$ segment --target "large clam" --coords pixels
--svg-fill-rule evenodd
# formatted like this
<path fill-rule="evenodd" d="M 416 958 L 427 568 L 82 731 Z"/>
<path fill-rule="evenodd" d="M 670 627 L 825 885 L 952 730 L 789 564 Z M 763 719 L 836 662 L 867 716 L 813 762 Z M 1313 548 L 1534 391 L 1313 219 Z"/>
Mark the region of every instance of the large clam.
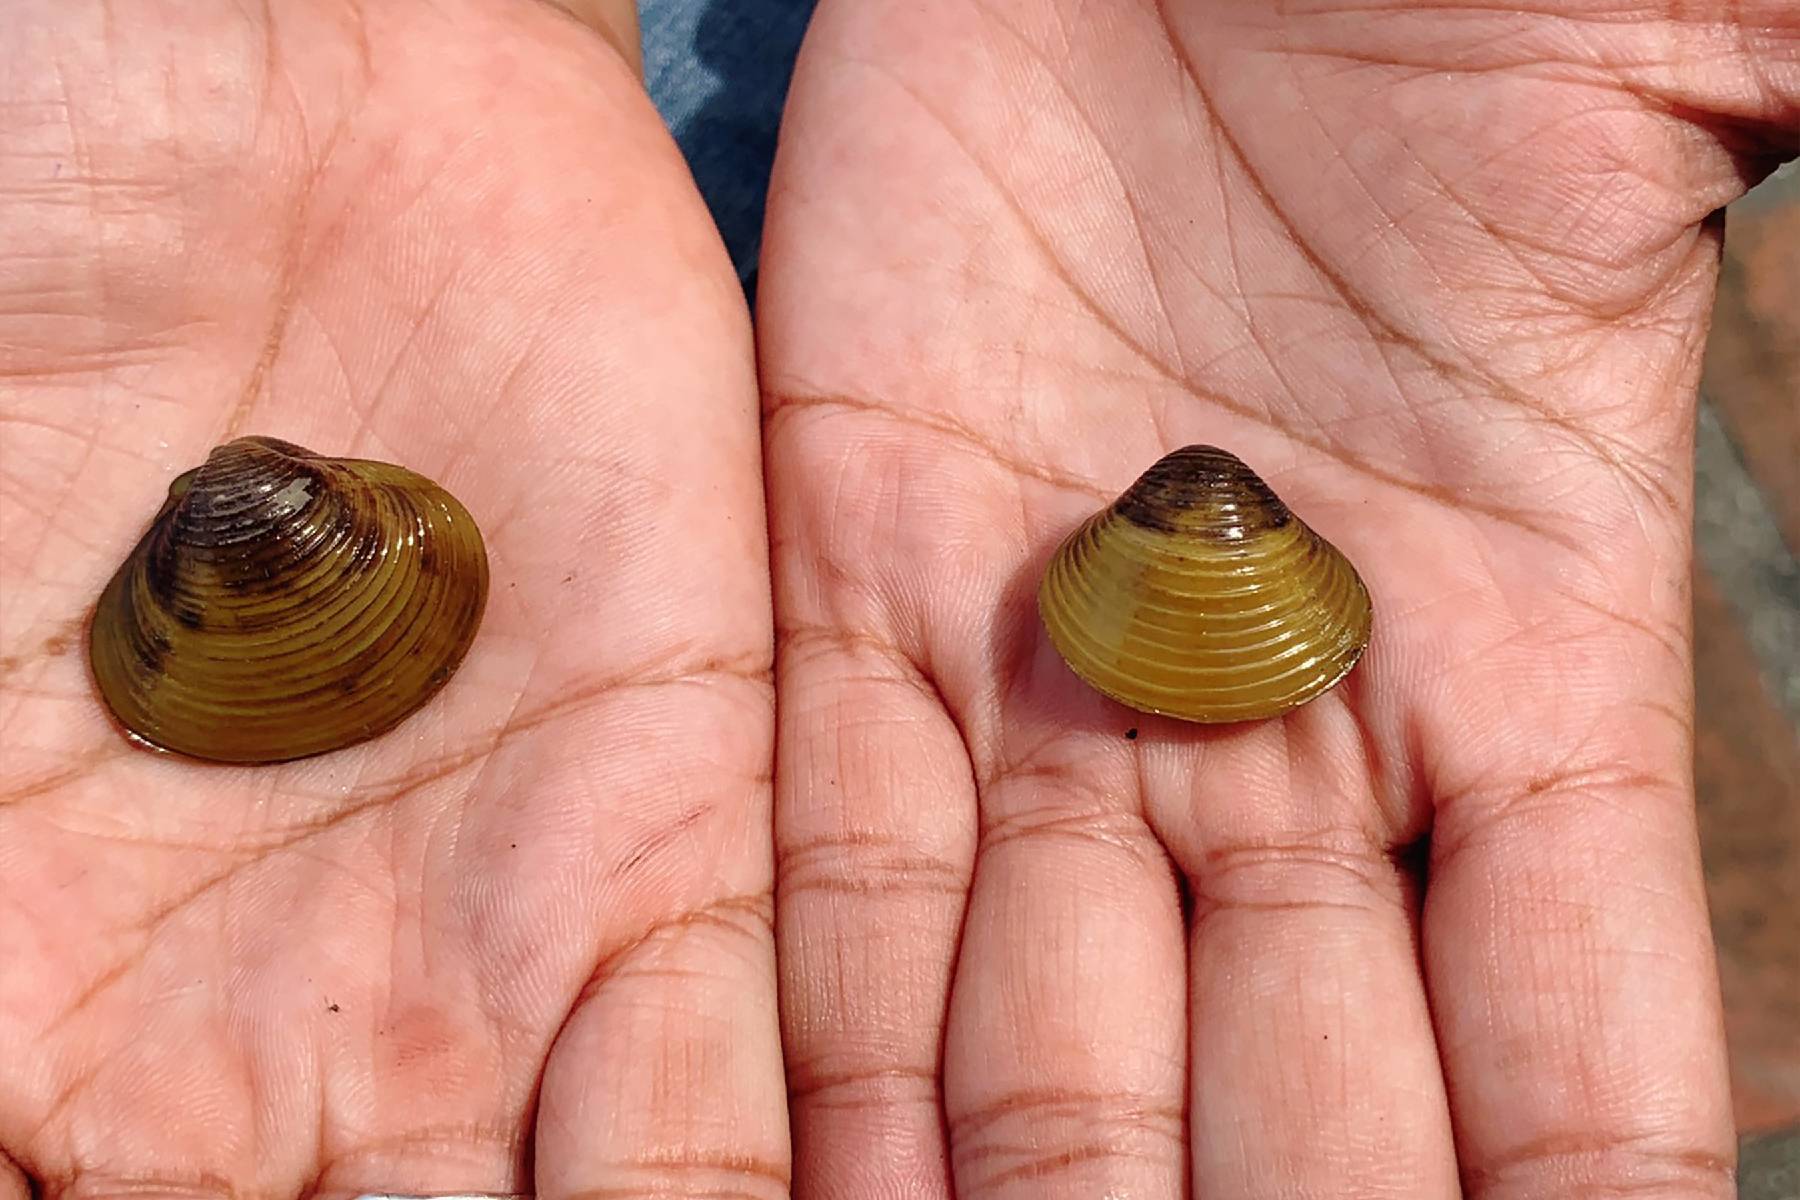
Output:
<path fill-rule="evenodd" d="M 1053 644 L 1076 674 L 1100 692 L 1138 710 L 1204 723 L 1251 721 L 1280 715 L 1326 693 L 1352 670 L 1367 645 L 1373 617 L 1368 591 L 1349 559 L 1300 520 L 1244 462 L 1217 447 L 1197 445 L 1176 450 L 1158 461 L 1110 505 L 1079 526 L 1056 551 L 1039 587 L 1040 614 Z"/>
<path fill-rule="evenodd" d="M 277 439 L 246 436 L 216 448 L 203 465 L 174 479 L 160 513 L 104 589 L 94 614 L 88 648 L 102 698 L 128 731 L 149 744 L 198 758 L 242 764 L 303 758 L 363 741 L 396 725 L 431 697 L 463 660 L 482 617 L 488 588 L 488 563 L 482 539 L 466 509 L 444 489 L 410 470 L 378 462 L 324 457 Z"/>

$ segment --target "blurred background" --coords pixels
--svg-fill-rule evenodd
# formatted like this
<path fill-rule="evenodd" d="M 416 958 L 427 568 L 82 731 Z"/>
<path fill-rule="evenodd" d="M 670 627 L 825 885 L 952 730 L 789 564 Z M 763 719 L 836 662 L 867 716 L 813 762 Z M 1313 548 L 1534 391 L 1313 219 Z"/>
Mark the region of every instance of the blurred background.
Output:
<path fill-rule="evenodd" d="M 1740 1194 L 1748 1200 L 1800 1200 L 1800 569 L 1793 552 L 1800 547 L 1800 171 L 1791 164 L 1732 207 L 1728 214 L 1725 260 L 1705 369 L 1697 434 L 1696 555 L 1693 583 L 1697 698 L 1696 771 L 1702 837 L 1723 986 L 1738 1120 L 1745 1135 Z M 790 69 L 812 9 L 812 0 L 642 0 L 646 80 L 706 196 L 747 287 L 754 291 L 762 204 Z"/>
<path fill-rule="evenodd" d="M 1800 548 L 1800 171 L 1791 163 L 1728 210 L 1725 257 L 1703 377 L 1697 447 L 1695 568 L 1696 778 L 1702 839 L 1726 1010 L 1737 1116 L 1745 1137 L 1740 1194 L 1759 1200 L 1800 1198 L 1800 570 L 1794 551 Z"/>

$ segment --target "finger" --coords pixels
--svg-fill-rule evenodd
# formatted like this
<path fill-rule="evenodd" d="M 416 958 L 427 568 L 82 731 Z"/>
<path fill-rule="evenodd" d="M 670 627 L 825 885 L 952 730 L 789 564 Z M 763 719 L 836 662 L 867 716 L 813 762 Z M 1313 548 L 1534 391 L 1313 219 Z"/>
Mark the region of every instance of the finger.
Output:
<path fill-rule="evenodd" d="M 662 923 L 604 962 L 560 1037 L 545 1072 L 537 1139 L 536 1193 L 546 1200 L 635 1196 L 785 1198 L 789 1191 L 788 1129 L 781 1098 L 781 1071 L 768 892 L 755 890 L 697 908 Z"/>
<path fill-rule="evenodd" d="M 1671 736 L 1667 719 L 1636 721 L 1621 755 L 1572 753 L 1561 761 L 1449 783 L 1440 800 L 1425 918 L 1426 964 L 1450 1086 L 1466 1188 L 1472 1200 L 1625 1193 L 1643 1197 L 1730 1197 L 1734 1148 L 1719 1007 L 1683 739 Z"/>
<path fill-rule="evenodd" d="M 1147 778 L 1168 783 L 1157 828 L 1190 878 L 1195 907 L 1190 931 L 1191 1125 L 1194 1191 L 1199 1196 L 1367 1197 L 1452 1198 L 1459 1195 L 1449 1113 L 1416 951 L 1416 886 L 1389 836 L 1372 817 L 1384 809 L 1369 792 L 1370 771 L 1351 711 L 1334 697 L 1272 725 L 1208 743 L 1200 765 L 1174 765 L 1181 747 L 1164 744 L 1150 728 L 1138 742 Z"/>
<path fill-rule="evenodd" d="M 795 1147 L 796 1190 L 813 1200 L 841 1197 L 951 1197 L 939 1085 L 943 1021 L 974 851 L 974 791 L 961 738 L 927 682 L 891 639 L 805 624 L 804 588 L 784 588 L 777 771 L 777 852 L 783 1021 Z"/>
<path fill-rule="evenodd" d="M 1139 816 L 1117 798 L 1135 796 L 1132 768 L 1123 753 L 1090 759 L 1087 751 L 1064 744 L 1055 761 L 1019 763 L 984 793 L 984 832 L 959 962 L 945 1057 L 946 1108 L 958 1196 L 967 1200 L 1111 1196 L 1176 1197 L 1184 1194 L 1185 1037 L 1182 926 L 1177 885 L 1166 855 Z"/>
<path fill-rule="evenodd" d="M 1718 172 L 1719 205 L 1742 194 L 1765 173 L 1800 153 L 1800 27 L 1790 0 L 1707 0 L 1684 12 L 1681 26 L 1682 60 L 1693 68 L 1660 73 L 1652 62 L 1619 67 L 1621 76 L 1640 87 L 1653 80 L 1662 86 L 1664 99 L 1680 103 L 1679 111 L 1733 150 L 1729 155 L 1695 155 Z"/>
<path fill-rule="evenodd" d="M 562 9 L 600 34 L 620 53 L 641 81 L 643 74 L 642 50 L 639 17 L 636 0 L 547 0 L 554 6 Z"/>
<path fill-rule="evenodd" d="M 0 1151 L 0 1200 L 30 1200 L 31 1193 L 29 1184 L 21 1170 L 5 1155 L 4 1151 Z"/>

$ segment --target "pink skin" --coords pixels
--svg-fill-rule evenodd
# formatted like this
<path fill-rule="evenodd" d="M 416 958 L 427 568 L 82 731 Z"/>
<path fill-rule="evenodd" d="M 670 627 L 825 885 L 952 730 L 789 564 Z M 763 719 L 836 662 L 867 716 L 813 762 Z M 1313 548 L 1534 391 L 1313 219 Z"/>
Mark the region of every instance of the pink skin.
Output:
<path fill-rule="evenodd" d="M 0 199 L 0 739 L 0 1197 L 141 1195 L 266 1197 L 364 1190 L 535 1189 L 544 1196 L 785 1195 L 788 1155 L 770 918 L 771 633 L 753 365 L 743 297 L 677 152 L 621 55 L 563 11 L 517 0 L 248 5 L 231 0 L 23 0 L 0 17 Z M 390 737 L 360 748 L 269 770 L 208 767 L 128 748 L 93 703 L 79 623 L 175 476 L 235 432 L 273 433 L 321 451 L 397 460 L 439 479 L 469 506 L 486 532 L 494 572 L 490 611 L 472 655 L 440 697 Z"/>
<path fill-rule="evenodd" d="M 1800 26 L 1778 0 L 1684 7 L 1679 23 L 1641 6 L 1302 11 L 1296 5 L 826 0 L 800 67 L 773 196 L 763 278 L 763 460 L 746 312 L 704 208 L 632 75 L 619 0 L 14 1 L 0 52 L 0 375 L 0 1196 L 339 1196 L 369 1188 L 534 1190 L 548 1199 L 786 1195 L 791 1110 L 796 1194 L 811 1197 L 1067 1197 L 1728 1195 L 1731 1132 L 1687 774 L 1687 438 L 1718 229 L 1702 221 L 1800 127 Z M 484 524 L 496 573 L 487 626 L 464 670 L 404 730 L 367 747 L 268 770 L 207 767 L 127 749 L 91 702 L 79 620 L 175 474 L 239 431 L 400 461 L 444 481 Z M 1131 714 L 1075 684 L 1036 631 L 1029 593 L 1054 540 L 1163 451 L 1190 440 L 1231 446 L 1364 568 L 1379 607 L 1377 641 L 1351 682 L 1294 717 L 1251 729 L 1201 730 Z M 772 539 L 782 709 L 770 687 Z"/>
<path fill-rule="evenodd" d="M 1774 0 L 1660 7 L 1566 0 L 1534 7 L 986 0 L 824 0 L 801 59 L 774 181 L 759 313 L 777 610 L 777 924 L 798 1194 L 813 1198 L 1312 1197 L 1729 1197 L 1734 1140 L 1689 781 L 1689 460 L 1695 384 L 1721 228 L 1707 216 L 1796 146 L 1800 124 L 1800 10 Z M 1231 447 L 1362 568 L 1378 608 L 1373 648 L 1344 687 L 1283 721 L 1212 730 L 1139 715 L 1093 696 L 1048 650 L 1030 607 L 1037 574 L 1059 537 L 1166 450 L 1193 441 Z"/>

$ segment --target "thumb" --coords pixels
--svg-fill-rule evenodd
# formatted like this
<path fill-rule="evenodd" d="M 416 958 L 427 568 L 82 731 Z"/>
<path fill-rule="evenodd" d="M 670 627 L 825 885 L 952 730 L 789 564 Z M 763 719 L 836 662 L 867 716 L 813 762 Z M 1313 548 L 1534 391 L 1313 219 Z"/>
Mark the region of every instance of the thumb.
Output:
<path fill-rule="evenodd" d="M 635 0 L 547 0 L 551 5 L 562 9 L 597 32 L 615 47 L 637 76 L 642 79 L 643 69 L 638 14 Z"/>

